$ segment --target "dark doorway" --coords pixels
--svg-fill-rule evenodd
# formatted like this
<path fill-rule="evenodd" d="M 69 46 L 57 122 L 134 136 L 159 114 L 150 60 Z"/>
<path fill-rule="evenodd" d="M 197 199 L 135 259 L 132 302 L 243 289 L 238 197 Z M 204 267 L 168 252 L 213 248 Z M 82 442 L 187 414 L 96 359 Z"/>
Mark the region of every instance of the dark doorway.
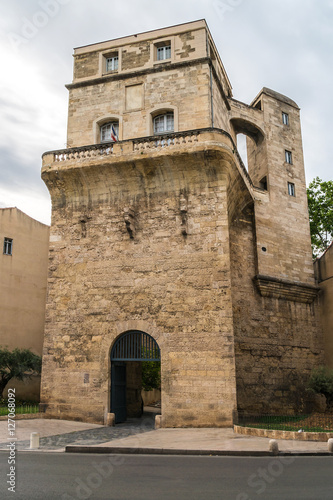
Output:
<path fill-rule="evenodd" d="M 143 406 L 141 395 L 142 382 L 141 379 L 141 369 L 143 361 L 148 361 L 160 362 L 160 350 L 156 341 L 149 335 L 143 332 L 134 330 L 127 332 L 120 336 L 115 343 L 111 351 L 111 412 L 115 414 L 115 423 L 120 423 L 125 421 L 129 417 L 139 417 L 142 413 Z"/>

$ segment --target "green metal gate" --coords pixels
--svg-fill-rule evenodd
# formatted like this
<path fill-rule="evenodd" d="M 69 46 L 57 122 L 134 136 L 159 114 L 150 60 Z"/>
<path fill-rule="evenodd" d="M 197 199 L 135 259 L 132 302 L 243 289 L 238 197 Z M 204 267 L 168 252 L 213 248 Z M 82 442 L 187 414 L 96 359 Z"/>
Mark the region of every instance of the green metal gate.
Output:
<path fill-rule="evenodd" d="M 156 341 L 149 334 L 139 331 L 134 330 L 125 333 L 118 338 L 111 351 L 111 412 L 115 414 L 115 423 L 125 422 L 127 416 L 126 413 L 126 361 L 160 361 L 160 350 Z"/>

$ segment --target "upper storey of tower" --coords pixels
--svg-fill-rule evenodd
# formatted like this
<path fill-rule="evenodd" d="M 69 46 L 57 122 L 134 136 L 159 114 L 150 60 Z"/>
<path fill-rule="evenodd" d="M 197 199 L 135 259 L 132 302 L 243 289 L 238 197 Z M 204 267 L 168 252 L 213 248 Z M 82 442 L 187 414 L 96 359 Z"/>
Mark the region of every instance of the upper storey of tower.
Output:
<path fill-rule="evenodd" d="M 232 96 L 231 85 L 205 20 L 201 20 L 188 23 L 111 40 L 74 49 L 74 75 L 72 84 L 67 85 L 69 92 L 68 147 L 74 147 L 112 140 L 112 133 L 116 135 L 117 140 L 123 140 L 171 131 L 175 132 L 214 126 L 212 112 L 212 85 L 218 82 L 219 94 L 227 107 L 227 99 Z M 219 122 L 217 126 L 225 125 Z"/>
<path fill-rule="evenodd" d="M 80 82 L 85 82 L 92 79 L 122 75 L 122 77 L 144 70 L 161 70 L 173 64 L 190 62 L 199 59 L 209 57 L 213 60 L 215 69 L 218 73 L 227 95 L 231 96 L 231 85 L 212 38 L 205 20 L 199 20 L 174 26 L 132 35 L 81 47 L 74 49 L 74 67 L 73 84 Z"/>

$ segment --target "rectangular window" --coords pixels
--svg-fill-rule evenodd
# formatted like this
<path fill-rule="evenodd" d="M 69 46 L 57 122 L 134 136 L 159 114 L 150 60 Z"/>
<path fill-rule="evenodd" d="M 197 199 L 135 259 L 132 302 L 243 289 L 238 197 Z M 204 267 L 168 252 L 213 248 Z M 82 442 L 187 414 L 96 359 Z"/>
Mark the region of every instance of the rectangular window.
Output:
<path fill-rule="evenodd" d="M 117 71 L 118 69 L 118 54 L 116 55 L 111 56 L 113 57 L 107 57 L 106 60 L 106 72 Z"/>
<path fill-rule="evenodd" d="M 109 122 L 101 126 L 100 131 L 100 139 L 101 143 L 106 142 L 116 142 L 118 141 L 119 133 L 119 122 L 114 121 L 116 122 Z"/>
<path fill-rule="evenodd" d="M 13 241 L 13 239 L 4 237 L 4 242 L 3 253 L 6 255 L 12 255 Z"/>
<path fill-rule="evenodd" d="M 168 132 L 172 132 L 174 129 L 174 116 L 173 112 L 169 112 L 169 113 L 162 114 L 155 117 L 153 121 L 154 130 L 154 134 L 158 134 Z"/>
<path fill-rule="evenodd" d="M 286 150 L 285 151 L 285 159 L 286 163 L 291 164 L 292 164 L 292 153 L 290 151 Z"/>
<path fill-rule="evenodd" d="M 289 115 L 287 113 L 283 112 L 282 113 L 282 121 L 284 125 L 289 125 Z"/>
<path fill-rule="evenodd" d="M 295 187 L 294 183 L 292 183 L 288 182 L 288 193 L 289 195 L 294 197 L 295 195 Z"/>
<path fill-rule="evenodd" d="M 157 59 L 158 61 L 170 59 L 171 57 L 171 45 L 169 44 L 170 45 L 166 45 L 158 47 L 157 48 Z"/>

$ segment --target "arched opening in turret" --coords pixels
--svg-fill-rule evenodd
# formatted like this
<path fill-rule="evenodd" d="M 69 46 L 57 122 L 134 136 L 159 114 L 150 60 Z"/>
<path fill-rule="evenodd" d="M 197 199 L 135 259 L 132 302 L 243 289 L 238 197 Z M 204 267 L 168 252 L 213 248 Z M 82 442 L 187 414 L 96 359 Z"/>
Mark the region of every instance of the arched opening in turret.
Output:
<path fill-rule="evenodd" d="M 236 141 L 237 149 L 246 168 L 248 171 L 248 165 L 247 146 L 247 137 L 244 133 L 240 133 L 236 135 Z"/>
<path fill-rule="evenodd" d="M 238 152 L 255 186 L 268 190 L 268 181 L 266 156 L 264 144 L 265 138 L 263 131 L 256 125 L 251 122 L 241 118 L 235 118 L 230 120 Z"/>

